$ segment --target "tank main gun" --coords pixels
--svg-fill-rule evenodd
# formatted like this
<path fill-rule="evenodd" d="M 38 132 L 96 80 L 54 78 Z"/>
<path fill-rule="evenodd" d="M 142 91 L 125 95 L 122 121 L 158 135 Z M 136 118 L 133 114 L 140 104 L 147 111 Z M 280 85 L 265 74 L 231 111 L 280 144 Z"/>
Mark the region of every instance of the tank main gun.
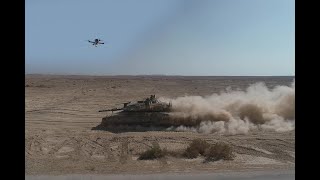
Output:
<path fill-rule="evenodd" d="M 126 108 L 128 104 L 132 103 L 130 102 L 125 102 L 127 103 L 123 103 L 123 108 L 115 108 L 103 110 L 99 110 L 98 112 L 105 112 L 112 111 L 110 112 L 117 111 L 124 110 L 124 108 Z"/>
<path fill-rule="evenodd" d="M 116 111 L 123 110 L 123 108 L 114 108 L 112 109 L 100 110 L 97 112 L 104 112 L 113 111 L 111 112 Z"/>

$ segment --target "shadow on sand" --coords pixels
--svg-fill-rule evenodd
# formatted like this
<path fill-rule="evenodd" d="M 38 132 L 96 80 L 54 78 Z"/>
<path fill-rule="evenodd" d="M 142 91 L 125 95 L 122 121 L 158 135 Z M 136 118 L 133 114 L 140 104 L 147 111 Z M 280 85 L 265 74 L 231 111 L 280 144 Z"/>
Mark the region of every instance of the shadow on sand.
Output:
<path fill-rule="evenodd" d="M 106 127 L 100 124 L 97 126 L 92 128 L 91 130 L 110 131 L 108 132 L 116 133 L 133 132 L 139 132 L 156 131 L 171 131 L 168 127 L 164 127 L 146 126 L 135 125 L 135 126 L 124 125 L 110 126 Z"/>

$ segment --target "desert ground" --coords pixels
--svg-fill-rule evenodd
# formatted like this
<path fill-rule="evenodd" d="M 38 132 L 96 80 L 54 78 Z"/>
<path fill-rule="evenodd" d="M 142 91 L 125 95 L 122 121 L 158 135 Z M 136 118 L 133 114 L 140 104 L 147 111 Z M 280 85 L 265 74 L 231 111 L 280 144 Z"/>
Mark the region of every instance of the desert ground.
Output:
<path fill-rule="evenodd" d="M 158 131 L 113 133 L 108 131 L 98 130 L 92 130 L 92 128 L 98 126 L 107 112 L 98 112 L 99 110 L 113 108 L 124 102 L 141 100 L 153 94 L 159 97 L 174 98 L 184 96 L 205 96 L 223 91 L 227 88 L 235 88 L 244 90 L 253 83 L 263 82 L 270 88 L 280 85 L 290 86 L 295 77 L 195 77 L 173 76 L 86 76 L 26 75 L 25 85 L 25 175 L 53 175 L 76 174 L 138 174 L 161 173 L 200 173 L 234 171 L 285 170 L 295 170 L 295 130 L 281 132 L 256 130 L 250 131 L 246 134 L 208 134 L 192 132 Z M 219 161 L 204 163 L 204 158 L 188 159 L 179 157 L 167 156 L 158 160 L 137 160 L 140 154 L 147 149 L 156 141 L 162 148 L 166 148 L 171 151 L 181 151 L 187 147 L 190 142 L 197 138 L 203 139 L 210 143 L 221 141 L 229 143 L 233 147 L 235 155 L 234 160 L 226 161 Z"/>

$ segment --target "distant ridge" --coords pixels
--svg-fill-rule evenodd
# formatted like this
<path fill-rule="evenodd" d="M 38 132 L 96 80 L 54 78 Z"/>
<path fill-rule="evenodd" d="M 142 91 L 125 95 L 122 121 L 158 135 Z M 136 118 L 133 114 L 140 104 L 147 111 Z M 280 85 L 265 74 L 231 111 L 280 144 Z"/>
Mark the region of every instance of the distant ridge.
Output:
<path fill-rule="evenodd" d="M 130 75 L 100 75 L 76 74 L 49 74 L 51 73 L 45 74 L 29 73 L 24 75 L 29 76 L 85 76 L 100 77 L 98 76 L 105 77 L 159 77 L 163 76 L 168 77 L 206 77 L 295 77 L 295 75 L 175 75 L 157 74 L 148 74 Z"/>

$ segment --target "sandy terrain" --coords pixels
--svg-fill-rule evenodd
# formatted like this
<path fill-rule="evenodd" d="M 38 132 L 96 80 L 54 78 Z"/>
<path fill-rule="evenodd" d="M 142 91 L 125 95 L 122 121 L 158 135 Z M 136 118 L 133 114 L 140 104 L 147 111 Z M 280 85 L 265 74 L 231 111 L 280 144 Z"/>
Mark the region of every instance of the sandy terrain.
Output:
<path fill-rule="evenodd" d="M 227 87 L 245 89 L 251 84 L 257 82 L 265 82 L 267 86 L 271 88 L 277 85 L 290 85 L 294 77 L 187 77 L 147 76 L 143 77 L 131 76 L 101 77 L 82 76 L 26 75 L 26 85 L 25 114 L 26 118 L 25 145 L 26 174 L 33 175 L 46 174 L 50 175 L 67 174 L 115 174 L 119 173 L 138 174 L 169 172 L 214 172 L 238 170 L 295 169 L 295 131 L 280 132 L 255 130 L 245 134 L 230 135 L 216 134 L 204 134 L 192 132 L 161 132 L 157 131 L 114 133 L 106 131 L 90 130 L 99 124 L 106 113 L 99 113 L 98 110 L 120 106 L 122 102 L 140 100 L 154 93 L 159 97 L 175 98 L 180 96 L 191 95 L 205 96 L 225 90 Z M 139 154 L 148 148 L 154 142 L 158 142 L 161 147 L 165 147 L 169 150 L 178 151 L 183 150 L 194 138 L 201 138 L 206 140 L 210 143 L 221 141 L 227 142 L 233 146 L 237 157 L 232 161 L 222 161 L 203 163 L 203 158 L 191 159 L 169 157 L 159 160 L 137 161 Z"/>
<path fill-rule="evenodd" d="M 114 174 L 100 175 L 89 174 L 57 175 L 58 176 L 50 175 L 28 175 L 24 178 L 27 180 L 71 180 L 75 179 L 88 180 L 105 180 L 109 179 L 116 180 L 158 180 L 162 179 L 169 180 L 192 180 L 196 179 L 207 180 L 240 180 L 291 180 L 295 179 L 295 174 L 294 170 L 273 170 L 271 171 L 253 171 L 233 172 L 197 173 L 199 174 L 191 173 L 166 173 L 154 174 L 124 175 L 120 174 L 112 175 Z"/>

